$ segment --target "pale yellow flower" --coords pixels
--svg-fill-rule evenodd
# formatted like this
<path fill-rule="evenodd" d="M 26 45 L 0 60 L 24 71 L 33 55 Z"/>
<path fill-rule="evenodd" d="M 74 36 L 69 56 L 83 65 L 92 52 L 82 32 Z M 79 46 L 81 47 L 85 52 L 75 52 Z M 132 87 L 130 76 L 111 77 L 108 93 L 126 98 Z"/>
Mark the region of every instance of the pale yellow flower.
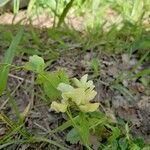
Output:
<path fill-rule="evenodd" d="M 64 92 L 68 92 L 74 89 L 71 85 L 63 83 L 60 83 L 57 88 L 57 89 L 63 93 Z"/>
<path fill-rule="evenodd" d="M 78 88 L 71 90 L 72 91 L 62 93 L 62 97 L 65 102 L 67 102 L 71 101 L 78 105 L 79 105 L 84 102 L 86 97 L 85 92 L 86 91 L 82 88 Z"/>
<path fill-rule="evenodd" d="M 57 89 L 61 91 L 62 93 L 62 103 L 52 102 L 51 107 L 51 109 L 55 110 L 57 112 L 63 112 L 67 111 L 67 107 L 71 107 L 72 103 L 74 106 L 74 103 L 76 107 L 83 112 L 92 112 L 97 110 L 99 106 L 99 103 L 90 103 L 91 100 L 95 97 L 97 93 L 94 89 L 95 86 L 94 86 L 92 81 L 87 81 L 87 75 L 84 75 L 80 80 L 80 82 L 78 79 L 74 78 L 74 83 L 76 84 L 77 88 L 75 88 L 68 84 L 62 83 L 60 83 Z"/>
<path fill-rule="evenodd" d="M 86 95 L 85 93 L 86 97 L 85 100 L 87 101 L 84 103 L 87 103 L 94 99 L 97 93 L 95 90 L 88 89 L 85 91 Z"/>

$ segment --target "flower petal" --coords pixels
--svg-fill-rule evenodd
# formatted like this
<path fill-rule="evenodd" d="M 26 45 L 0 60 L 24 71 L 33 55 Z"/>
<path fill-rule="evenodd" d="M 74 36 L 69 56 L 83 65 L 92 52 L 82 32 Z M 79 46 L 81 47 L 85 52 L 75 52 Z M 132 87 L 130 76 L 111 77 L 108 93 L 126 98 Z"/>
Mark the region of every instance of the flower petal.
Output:
<path fill-rule="evenodd" d="M 51 108 L 51 109 L 56 111 L 57 112 L 66 112 L 67 108 L 67 106 L 64 102 L 64 104 L 62 103 L 58 103 L 54 101 L 53 103 L 52 101 Z"/>
<path fill-rule="evenodd" d="M 57 88 L 59 91 L 64 92 L 68 92 L 74 89 L 71 85 L 63 83 L 60 83 Z"/>
<path fill-rule="evenodd" d="M 86 101 L 88 104 L 90 100 L 94 99 L 95 95 L 96 97 L 97 92 L 93 90 L 89 89 L 87 90 L 86 91 Z"/>
<path fill-rule="evenodd" d="M 86 87 L 91 89 L 91 90 L 95 88 L 95 85 L 94 85 L 92 80 L 90 80 L 86 83 Z"/>
<path fill-rule="evenodd" d="M 94 89 L 95 85 L 94 87 L 93 81 L 89 80 L 90 81 L 87 81 L 88 75 L 87 74 L 85 75 L 82 77 L 81 76 L 80 82 L 78 79 L 74 78 L 73 81 L 75 85 L 79 88 L 84 88 L 85 90 L 89 88 L 89 89 L 93 90 L 91 89 Z"/>
<path fill-rule="evenodd" d="M 82 82 L 80 83 L 86 83 L 87 82 L 88 74 L 85 74 L 85 75 L 81 77 L 80 81 Z"/>
<path fill-rule="evenodd" d="M 84 101 L 86 97 L 85 92 L 86 91 L 82 88 L 76 88 L 78 89 L 74 89 L 68 92 L 62 94 L 62 96 L 65 102 L 66 101 L 71 100 L 71 101 L 76 103 L 78 105 L 82 104 Z"/>
<path fill-rule="evenodd" d="M 80 81 L 76 78 L 72 78 L 74 79 L 72 80 L 76 87 L 81 87 L 82 85 Z"/>
<path fill-rule="evenodd" d="M 85 105 L 80 105 L 79 107 L 82 112 L 93 112 L 97 110 L 99 106 L 99 103 L 89 103 Z"/>

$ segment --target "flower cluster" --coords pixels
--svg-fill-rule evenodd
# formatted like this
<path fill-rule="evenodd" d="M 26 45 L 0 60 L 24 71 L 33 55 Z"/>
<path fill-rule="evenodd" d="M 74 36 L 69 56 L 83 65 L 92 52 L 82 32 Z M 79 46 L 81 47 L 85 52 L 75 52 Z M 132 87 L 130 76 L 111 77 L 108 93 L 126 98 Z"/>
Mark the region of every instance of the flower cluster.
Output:
<path fill-rule="evenodd" d="M 75 83 L 76 88 L 68 84 L 62 83 L 60 83 L 57 89 L 61 91 L 62 93 L 62 99 L 61 103 L 56 102 L 52 102 L 51 107 L 51 109 L 56 111 L 57 112 L 66 112 L 68 107 L 70 107 L 74 106 L 79 110 L 83 112 L 92 112 L 97 110 L 99 106 L 99 103 L 91 103 L 90 101 L 95 97 L 97 93 L 94 89 L 95 87 L 92 80 L 88 81 L 87 82 L 88 75 L 85 75 L 79 80 L 75 78 L 73 79 L 74 85 Z"/>

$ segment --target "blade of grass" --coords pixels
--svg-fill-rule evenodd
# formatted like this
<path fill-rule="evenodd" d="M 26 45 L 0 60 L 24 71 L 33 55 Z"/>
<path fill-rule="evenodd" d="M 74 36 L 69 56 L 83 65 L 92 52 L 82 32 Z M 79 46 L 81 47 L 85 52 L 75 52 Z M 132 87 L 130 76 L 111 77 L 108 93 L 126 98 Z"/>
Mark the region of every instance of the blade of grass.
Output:
<path fill-rule="evenodd" d="M 17 133 L 20 129 L 21 131 L 21 129 L 24 125 L 23 124 L 19 126 L 13 130 L 9 132 L 0 139 L 0 145 L 1 145 L 6 142 L 7 139 L 7 141 L 13 139 L 13 134 Z"/>
<path fill-rule="evenodd" d="M 1 121 L 5 123 L 5 124 L 11 128 L 13 128 L 13 123 L 6 115 L 2 114 L 0 114 L 0 120 L 3 120 Z"/>
<path fill-rule="evenodd" d="M 16 102 L 9 92 L 7 92 L 7 95 L 9 99 L 9 102 L 11 106 L 14 111 L 16 116 L 20 123 L 21 119 L 20 112 L 19 113 L 19 108 Z"/>
<path fill-rule="evenodd" d="M 0 145 L 0 149 L 3 149 L 10 145 L 17 144 L 18 143 L 22 143 L 24 141 L 22 140 L 15 140 L 8 142 L 4 144 Z"/>
<path fill-rule="evenodd" d="M 27 10 L 27 12 L 29 15 L 32 11 L 32 7 L 33 8 L 36 2 L 36 0 L 30 0 Z"/>
<path fill-rule="evenodd" d="M 141 71 L 134 75 L 133 78 L 138 78 L 145 75 L 150 75 L 150 69 L 145 69 Z"/>
<path fill-rule="evenodd" d="M 33 136 L 35 137 L 30 137 L 26 140 L 13 140 L 1 145 L 0 144 L 0 149 L 2 149 L 10 145 L 17 144 L 31 143 L 38 142 L 46 142 L 50 144 L 54 145 L 58 147 L 62 150 L 69 150 L 69 149 L 63 146 L 52 140 L 48 139 L 44 137 L 40 137 L 36 136 L 38 137 Z"/>
<path fill-rule="evenodd" d="M 70 127 L 71 126 L 72 126 L 71 120 L 69 120 L 67 121 L 58 127 L 50 131 L 49 133 L 55 133 L 60 132 Z M 77 121 L 79 118 L 79 116 L 77 116 L 72 119 L 75 121 Z"/>
<path fill-rule="evenodd" d="M 14 38 L 10 45 L 10 46 L 6 52 L 3 62 L 5 64 L 11 64 L 15 55 L 15 54 L 17 47 L 18 46 L 23 35 L 23 32 L 24 30 L 22 26 L 21 29 L 20 28 L 17 34 Z M 1 96 L 6 87 L 8 77 L 9 69 L 10 69 L 9 65 L 7 66 L 2 66 L 0 69 L 0 94 Z"/>
<path fill-rule="evenodd" d="M 60 27 L 62 23 L 63 23 L 65 18 L 71 7 L 74 1 L 75 0 L 70 0 L 70 1 L 65 7 L 61 15 L 60 15 L 57 27 Z"/>
<path fill-rule="evenodd" d="M 59 144 L 55 141 L 48 139 L 44 137 L 32 137 L 31 139 L 36 142 L 47 142 L 48 143 L 56 146 L 63 150 L 69 150 L 69 149 Z"/>
<path fill-rule="evenodd" d="M 17 127 L 23 124 L 19 124 L 15 122 L 14 122 L 7 117 L 6 115 L 2 114 L 0 114 L 0 120 L 2 120 L 2 122 L 3 122 L 9 126 L 11 130 L 16 130 L 14 129 L 19 128 Z M 19 130 L 18 129 L 18 133 L 24 137 L 27 138 L 29 137 L 29 135 L 25 129 L 23 128 Z"/>
<path fill-rule="evenodd" d="M 13 8 L 14 14 L 17 14 L 19 10 L 20 2 L 20 0 L 14 0 Z"/>
<path fill-rule="evenodd" d="M 131 73 L 137 69 L 143 62 L 147 57 L 149 55 L 150 51 L 150 50 L 146 52 L 137 63 L 133 68 L 132 67 Z"/>

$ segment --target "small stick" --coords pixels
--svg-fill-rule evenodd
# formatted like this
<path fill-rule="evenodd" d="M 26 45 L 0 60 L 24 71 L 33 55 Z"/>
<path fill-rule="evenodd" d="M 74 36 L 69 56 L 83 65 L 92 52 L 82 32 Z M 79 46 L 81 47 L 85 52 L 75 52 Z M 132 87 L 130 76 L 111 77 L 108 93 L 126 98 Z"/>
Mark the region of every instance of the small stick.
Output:
<path fill-rule="evenodd" d="M 8 76 L 19 80 L 24 81 L 28 83 L 32 83 L 32 81 L 28 80 L 25 79 L 12 74 L 8 74 Z"/>

